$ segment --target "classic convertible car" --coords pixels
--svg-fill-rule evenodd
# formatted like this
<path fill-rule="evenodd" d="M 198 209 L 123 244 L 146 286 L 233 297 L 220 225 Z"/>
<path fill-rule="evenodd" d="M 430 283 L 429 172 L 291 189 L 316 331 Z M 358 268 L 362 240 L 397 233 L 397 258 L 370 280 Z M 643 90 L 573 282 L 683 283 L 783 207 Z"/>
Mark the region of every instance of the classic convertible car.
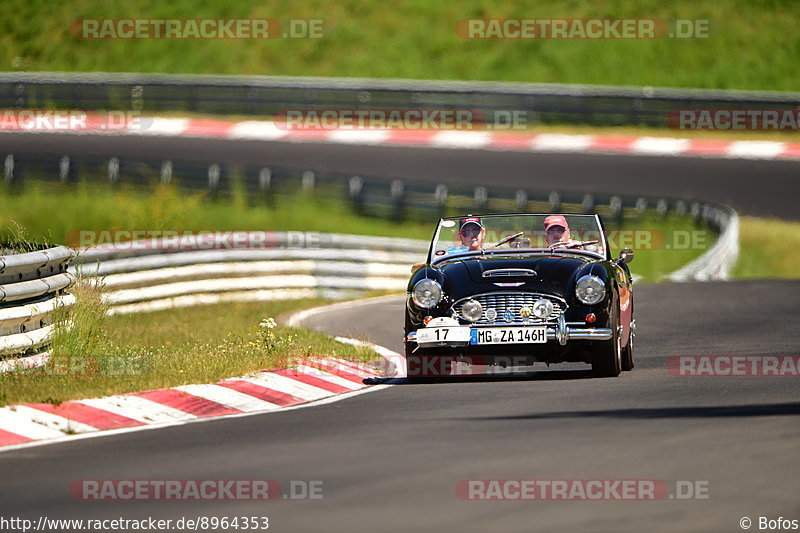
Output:
<path fill-rule="evenodd" d="M 409 378 L 437 375 L 452 375 L 455 365 L 525 366 L 536 363 L 584 362 L 591 364 L 594 374 L 600 377 L 616 376 L 634 366 L 634 329 L 632 278 L 627 264 L 634 258 L 631 249 L 622 250 L 619 258 L 612 258 L 599 215 L 548 214 L 505 214 L 441 218 L 435 232 L 425 264 L 417 265 L 408 286 L 405 326 L 406 365 Z"/>

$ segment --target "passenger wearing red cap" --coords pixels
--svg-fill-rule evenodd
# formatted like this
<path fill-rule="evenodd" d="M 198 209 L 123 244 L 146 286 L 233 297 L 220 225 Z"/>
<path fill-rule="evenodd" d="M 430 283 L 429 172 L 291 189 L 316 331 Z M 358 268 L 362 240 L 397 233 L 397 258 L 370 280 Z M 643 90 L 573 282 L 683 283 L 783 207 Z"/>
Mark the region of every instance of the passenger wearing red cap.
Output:
<path fill-rule="evenodd" d="M 581 241 L 574 241 L 570 238 L 571 234 L 566 218 L 562 215 L 551 215 L 545 218 L 544 222 L 545 238 L 547 246 L 556 246 L 576 244 Z"/>

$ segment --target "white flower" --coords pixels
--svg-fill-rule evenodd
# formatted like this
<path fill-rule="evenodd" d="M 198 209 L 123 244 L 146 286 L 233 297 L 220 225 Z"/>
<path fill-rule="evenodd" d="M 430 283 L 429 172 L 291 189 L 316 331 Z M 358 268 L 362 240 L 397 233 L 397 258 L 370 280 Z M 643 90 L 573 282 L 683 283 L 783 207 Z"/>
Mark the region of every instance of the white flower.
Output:
<path fill-rule="evenodd" d="M 276 328 L 277 324 L 274 319 L 271 316 L 270 318 L 262 319 L 263 320 L 259 323 L 259 327 L 263 328 L 267 328 L 271 329 Z"/>

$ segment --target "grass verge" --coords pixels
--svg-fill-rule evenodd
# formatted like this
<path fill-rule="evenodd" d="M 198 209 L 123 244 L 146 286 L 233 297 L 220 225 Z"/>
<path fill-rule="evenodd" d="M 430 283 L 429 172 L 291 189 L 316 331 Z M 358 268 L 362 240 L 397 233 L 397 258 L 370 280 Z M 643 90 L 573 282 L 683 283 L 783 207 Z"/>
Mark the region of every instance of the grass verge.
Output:
<path fill-rule="evenodd" d="M 342 344 L 323 334 L 308 330 L 277 325 L 272 318 L 281 314 L 324 303 L 320 300 L 222 304 L 131 315 L 106 316 L 98 286 L 81 284 L 75 288 L 79 302 L 71 311 L 72 328 L 58 327 L 54 338 L 51 361 L 43 367 L 0 375 L 0 405 L 27 402 L 60 403 L 69 400 L 198 383 L 212 383 L 225 378 L 241 376 L 260 369 L 272 369 L 285 367 L 307 356 L 329 355 L 363 361 L 375 359 L 376 354 L 370 349 Z"/>
<path fill-rule="evenodd" d="M 800 223 L 769 218 L 744 217 L 740 217 L 740 256 L 732 274 L 734 278 L 743 279 L 797 279 L 800 275 L 800 270 L 797 266 L 800 262 Z"/>
<path fill-rule="evenodd" d="M 304 195 L 300 193 L 281 196 L 278 201 L 261 204 L 249 203 L 243 193 L 234 190 L 230 200 L 210 201 L 205 193 L 190 193 L 174 187 L 154 186 L 151 190 L 123 186 L 117 190 L 85 182 L 69 187 L 30 180 L 21 192 L 0 191 L 0 236 L 12 240 L 22 231 L 29 239 L 53 243 L 64 243 L 73 238 L 77 231 L 105 229 L 170 230 L 273 230 L 316 231 L 430 239 L 433 229 L 430 223 L 412 220 L 396 223 L 386 219 L 358 216 L 343 199 L 327 197 L 324 193 Z"/>
<path fill-rule="evenodd" d="M 275 0 L 268 3 L 252 0 L 231 3 L 145 0 L 109 4 L 101 0 L 55 3 L 45 0 L 5 0 L 6 11 L 16 15 L 0 20 L 0 69 L 15 70 L 105 71 L 324 76 L 391 77 L 426 79 L 487 80 L 743 89 L 796 90 L 800 83 L 796 62 L 799 38 L 796 29 L 800 6 L 795 0 L 696 0 L 617 2 L 542 0 L 533 3 L 491 2 L 471 0 L 456 2 L 401 1 L 390 6 L 366 0 L 342 0 L 338 2 Z M 710 38 L 676 40 L 662 39 L 564 39 L 542 40 L 511 39 L 465 40 L 455 32 L 458 20 L 476 18 L 538 19 L 639 18 L 711 20 Z M 323 39 L 76 39 L 69 31 L 75 19 L 100 17 L 111 19 L 259 18 L 324 20 Z"/>

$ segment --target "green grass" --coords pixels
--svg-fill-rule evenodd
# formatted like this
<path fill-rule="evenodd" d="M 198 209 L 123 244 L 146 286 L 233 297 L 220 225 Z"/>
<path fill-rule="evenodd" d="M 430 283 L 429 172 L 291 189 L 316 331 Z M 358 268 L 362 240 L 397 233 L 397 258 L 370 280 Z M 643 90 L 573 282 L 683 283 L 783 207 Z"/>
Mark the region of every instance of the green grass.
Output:
<path fill-rule="evenodd" d="M 115 191 L 103 186 L 81 183 L 74 188 L 29 181 L 23 192 L 0 191 L 0 238 L 15 240 L 24 235 L 31 240 L 61 244 L 74 239 L 77 231 L 107 229 L 168 230 L 272 230 L 319 231 L 430 239 L 433 229 L 432 223 L 412 220 L 397 224 L 386 219 L 357 216 L 342 199 L 330 197 L 321 192 L 317 195 L 288 195 L 273 204 L 251 204 L 238 192 L 230 200 L 210 201 L 205 193 L 188 193 L 172 187 L 155 186 L 152 191 L 125 188 Z"/>
<path fill-rule="evenodd" d="M 374 359 L 376 354 L 368 349 L 342 344 L 323 334 L 300 328 L 258 326 L 264 320 L 295 310 L 320 304 L 321 300 L 303 300 L 261 303 L 234 303 L 130 315 L 105 316 L 105 306 L 99 302 L 99 292 L 93 286 L 81 285 L 74 288 L 80 302 L 71 310 L 72 329 L 58 327 L 53 344 L 51 363 L 43 367 L 10 374 L 0 374 L 0 405 L 24 402 L 43 402 L 57 404 L 68 400 L 197 383 L 212 383 L 225 378 L 245 375 L 256 370 L 286 367 L 308 356 L 329 355 L 364 361 Z"/>
<path fill-rule="evenodd" d="M 738 261 L 733 273 L 733 277 L 741 279 L 767 279 L 772 278 L 797 279 L 800 275 L 800 223 L 771 219 L 748 217 L 740 217 L 740 243 L 741 249 Z"/>
<path fill-rule="evenodd" d="M 638 219 L 627 219 L 621 228 L 608 228 L 610 248 L 614 257 L 618 257 L 621 249 L 627 246 L 635 251 L 634 261 L 628 265 L 632 274 L 640 277 L 641 281 L 652 282 L 664 281 L 666 275 L 677 270 L 706 251 L 716 241 L 717 233 L 707 227 L 695 225 L 691 218 L 671 213 L 663 219 L 653 213 Z M 616 231 L 618 236 L 612 237 Z"/>
<path fill-rule="evenodd" d="M 0 19 L 0 69 L 38 71 L 53 70 L 374 77 L 573 83 L 739 89 L 797 90 L 800 80 L 797 62 L 800 52 L 797 22 L 800 18 L 800 4 L 794 0 L 698 0 L 615 2 L 592 0 L 544 0 L 533 3 L 509 3 L 474 0 L 439 2 L 416 0 L 389 4 L 364 0 L 342 0 L 338 2 L 275 0 L 267 3 L 255 0 L 226 3 L 188 0 L 109 3 L 99 0 L 54 3 L 46 0 L 6 0 L 4 10 L 14 15 Z M 689 40 L 463 40 L 455 32 L 456 22 L 468 18 L 623 18 L 712 19 L 712 38 Z M 326 38 L 291 40 L 75 40 L 68 31 L 71 22 L 79 18 L 212 18 L 324 19 Z"/>

